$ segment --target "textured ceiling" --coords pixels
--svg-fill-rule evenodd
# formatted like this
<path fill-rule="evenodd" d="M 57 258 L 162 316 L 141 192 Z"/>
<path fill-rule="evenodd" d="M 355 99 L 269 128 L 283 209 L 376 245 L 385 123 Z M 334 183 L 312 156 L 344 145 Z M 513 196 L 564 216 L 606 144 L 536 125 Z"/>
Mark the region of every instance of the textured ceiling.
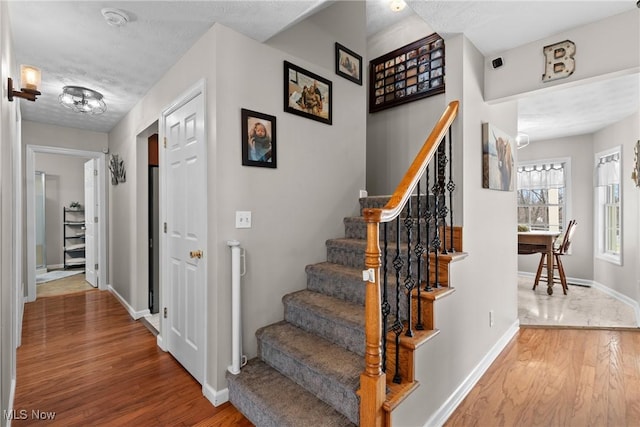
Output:
<path fill-rule="evenodd" d="M 42 96 L 34 103 L 22 101 L 22 119 L 103 132 L 108 132 L 185 52 L 205 32 L 217 21 L 262 43 L 279 32 L 332 3 L 326 0 L 146 1 L 47 1 L 13 0 L 8 2 L 17 63 L 34 65 L 43 69 Z M 635 8 L 635 1 L 566 1 L 562 2 L 510 1 L 408 1 L 409 6 L 399 13 L 390 12 L 387 0 L 367 0 L 367 31 L 369 36 L 415 13 L 444 37 L 463 32 L 487 56 L 581 25 Z M 638 110 L 638 77 L 629 77 L 598 83 L 593 88 L 585 85 L 519 100 L 519 129 L 528 132 L 532 140 L 560 136 L 570 128 L 570 134 L 593 132 L 597 123 L 602 127 Z M 86 86 L 102 93 L 108 106 L 107 112 L 98 116 L 76 114 L 58 104 L 58 96 L 64 85 Z M 109 26 L 99 12 L 105 7 L 122 9 L 130 16 L 130 23 L 120 28 Z M 595 96 L 613 94 L 623 101 L 602 103 Z M 568 115 L 560 119 L 558 113 L 561 109 Z"/>

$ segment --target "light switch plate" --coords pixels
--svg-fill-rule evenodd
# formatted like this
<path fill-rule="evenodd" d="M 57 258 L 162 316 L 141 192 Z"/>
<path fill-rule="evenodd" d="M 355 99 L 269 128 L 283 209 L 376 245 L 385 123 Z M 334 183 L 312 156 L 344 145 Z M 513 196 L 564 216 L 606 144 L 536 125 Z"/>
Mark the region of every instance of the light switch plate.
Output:
<path fill-rule="evenodd" d="M 236 228 L 251 228 L 251 211 L 236 211 Z"/>

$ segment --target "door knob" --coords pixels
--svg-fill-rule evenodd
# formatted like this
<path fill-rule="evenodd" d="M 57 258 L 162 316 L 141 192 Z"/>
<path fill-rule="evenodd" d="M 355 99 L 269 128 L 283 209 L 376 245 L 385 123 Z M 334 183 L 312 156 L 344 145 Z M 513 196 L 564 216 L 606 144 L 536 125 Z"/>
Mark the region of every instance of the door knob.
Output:
<path fill-rule="evenodd" d="M 201 259 L 203 255 L 203 251 L 201 250 L 196 250 L 194 251 L 190 251 L 190 256 L 193 260 L 193 258 Z"/>

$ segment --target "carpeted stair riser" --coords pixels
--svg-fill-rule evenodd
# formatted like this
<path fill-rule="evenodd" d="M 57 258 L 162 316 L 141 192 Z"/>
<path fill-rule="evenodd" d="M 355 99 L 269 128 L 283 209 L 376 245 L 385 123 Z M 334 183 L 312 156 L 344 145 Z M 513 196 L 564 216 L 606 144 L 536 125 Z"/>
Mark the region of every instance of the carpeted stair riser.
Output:
<path fill-rule="evenodd" d="M 352 239 L 359 239 L 366 240 L 367 230 L 367 225 L 362 217 L 351 217 L 344 219 L 345 233 L 345 238 Z M 411 229 L 412 233 L 411 237 L 413 245 L 417 240 L 419 231 L 420 231 L 420 239 L 425 246 L 428 239 L 424 238 L 427 236 L 426 223 L 425 219 L 422 218 L 418 221 L 414 219 Z M 397 226 L 396 221 L 387 222 L 387 242 L 397 242 Z M 400 235 L 400 241 L 404 243 L 408 242 L 407 228 L 403 218 L 401 218 Z M 381 243 L 384 241 L 384 223 L 379 226 L 379 239 Z M 429 231 L 432 240 L 435 233 L 435 227 L 432 222 Z M 420 228 L 418 229 L 418 223 Z"/>
<path fill-rule="evenodd" d="M 365 267 L 365 257 L 366 241 L 355 239 L 331 239 L 326 242 L 327 252 L 327 262 L 339 264 L 363 270 Z M 396 256 L 396 251 L 397 247 L 395 243 L 389 243 L 387 250 L 387 266 L 389 274 L 395 274 L 395 270 L 393 266 L 393 262 Z M 405 274 L 407 270 L 407 245 L 400 243 L 400 257 L 403 262 L 403 266 L 401 270 L 401 274 Z M 411 268 L 413 273 L 417 272 L 418 262 L 412 248 L 411 253 Z M 381 272 L 383 267 L 381 258 Z M 385 248 L 381 246 L 381 252 Z"/>
<path fill-rule="evenodd" d="M 359 399 L 355 393 L 359 386 L 359 377 L 364 369 L 364 358 L 358 355 L 283 321 L 260 329 L 255 333 L 258 340 L 258 349 L 261 359 L 284 375 L 311 392 L 318 398 L 331 406 L 349 419 L 352 423 L 358 424 L 359 414 Z"/>
<path fill-rule="evenodd" d="M 285 308 L 285 320 L 290 323 L 308 332 L 318 335 L 359 355 L 364 357 L 364 345 L 365 341 L 364 328 L 364 307 L 335 298 L 306 290 L 286 295 L 282 298 Z"/>
<path fill-rule="evenodd" d="M 362 268 L 358 269 L 337 264 L 329 263 L 321 263 L 307 266 L 307 289 L 316 292 L 331 296 L 363 306 L 365 301 L 365 292 L 366 288 L 362 279 Z M 396 287 L 395 272 L 388 274 L 387 285 L 387 291 L 389 302 L 393 311 L 395 311 L 396 304 L 395 303 Z M 401 288 L 401 314 L 406 313 L 406 296 Z M 404 275 L 400 278 L 401 286 L 404 286 Z"/>
<path fill-rule="evenodd" d="M 242 369 L 241 375 L 234 375 L 227 372 L 226 376 L 228 381 L 229 399 L 238 410 L 255 425 L 259 427 L 298 427 L 302 426 L 327 427 L 354 427 L 355 425 L 344 416 L 306 390 L 260 360 L 256 358 L 249 361 Z"/>
<path fill-rule="evenodd" d="M 306 266 L 307 280 L 307 289 L 363 306 L 365 299 L 365 287 L 362 280 L 362 271 L 363 267 L 358 268 L 350 267 L 339 264 L 326 262 L 312 265 Z"/>

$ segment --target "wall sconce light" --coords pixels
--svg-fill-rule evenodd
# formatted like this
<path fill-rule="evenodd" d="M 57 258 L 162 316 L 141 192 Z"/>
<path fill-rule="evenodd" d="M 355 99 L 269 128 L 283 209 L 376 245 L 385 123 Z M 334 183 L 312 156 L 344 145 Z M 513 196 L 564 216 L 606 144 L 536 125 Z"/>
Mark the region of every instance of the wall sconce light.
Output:
<path fill-rule="evenodd" d="M 14 96 L 32 101 L 36 101 L 38 95 L 42 95 L 38 90 L 41 80 L 41 73 L 39 69 L 35 67 L 27 65 L 21 65 L 21 90 L 19 91 L 14 90 L 13 85 L 13 81 L 9 76 L 8 81 L 8 100 L 13 101 Z"/>

